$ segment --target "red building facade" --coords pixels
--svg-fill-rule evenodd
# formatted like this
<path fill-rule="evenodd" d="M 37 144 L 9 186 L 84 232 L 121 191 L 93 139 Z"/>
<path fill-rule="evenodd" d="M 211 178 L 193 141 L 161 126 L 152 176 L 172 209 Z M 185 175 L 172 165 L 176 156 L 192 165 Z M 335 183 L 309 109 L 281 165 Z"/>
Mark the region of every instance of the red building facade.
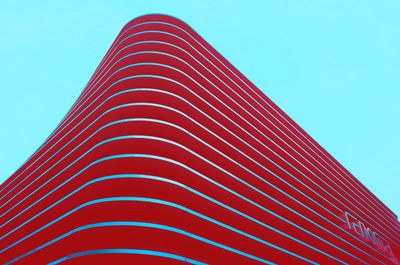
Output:
<path fill-rule="evenodd" d="M 400 225 L 395 214 L 378 199 L 268 98 L 185 23 L 169 16 L 149 15 L 134 19 L 123 28 L 76 102 L 56 129 L 43 144 L 0 188 L 0 264 L 399 264 Z"/>

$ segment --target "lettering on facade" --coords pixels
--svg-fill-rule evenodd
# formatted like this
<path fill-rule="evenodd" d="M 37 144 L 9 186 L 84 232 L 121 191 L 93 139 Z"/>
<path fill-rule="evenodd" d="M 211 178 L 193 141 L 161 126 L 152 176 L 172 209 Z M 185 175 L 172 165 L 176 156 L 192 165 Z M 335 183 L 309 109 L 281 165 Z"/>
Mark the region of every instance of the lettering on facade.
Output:
<path fill-rule="evenodd" d="M 390 243 L 379 234 L 368 227 L 364 225 L 364 223 L 357 219 L 352 215 L 346 211 L 345 211 L 343 215 L 345 223 L 345 228 L 353 233 L 357 235 L 365 241 L 371 244 L 378 250 L 386 256 L 393 260 L 397 263 L 397 260 L 391 248 Z"/>

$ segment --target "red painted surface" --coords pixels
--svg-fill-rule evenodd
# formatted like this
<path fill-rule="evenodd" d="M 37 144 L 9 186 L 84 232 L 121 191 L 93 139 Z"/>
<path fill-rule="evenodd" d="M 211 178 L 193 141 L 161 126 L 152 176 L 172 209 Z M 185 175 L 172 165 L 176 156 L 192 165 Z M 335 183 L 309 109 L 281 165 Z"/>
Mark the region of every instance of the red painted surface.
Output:
<path fill-rule="evenodd" d="M 400 225 L 393 213 L 257 88 L 185 23 L 174 18 L 162 15 L 149 15 L 134 19 L 123 28 L 77 101 L 54 132 L 28 161 L 1 185 L 0 194 L 0 264 L 43 264 L 65 258 L 62 264 L 181 264 L 196 261 L 209 264 L 399 264 Z M 96 253 L 106 249 L 138 251 L 134 253 Z"/>

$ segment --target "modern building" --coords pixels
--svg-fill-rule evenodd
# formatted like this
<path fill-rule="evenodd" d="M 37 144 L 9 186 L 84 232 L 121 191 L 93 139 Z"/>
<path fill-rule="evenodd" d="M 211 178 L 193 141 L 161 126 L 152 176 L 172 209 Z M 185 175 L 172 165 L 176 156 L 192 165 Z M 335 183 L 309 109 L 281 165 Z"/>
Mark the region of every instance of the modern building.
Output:
<path fill-rule="evenodd" d="M 123 28 L 76 102 L 56 129 L 43 144 L 0 188 L 0 264 L 399 264 L 400 226 L 396 215 L 376 197 L 276 105 L 185 23 L 169 16 L 148 15 L 134 19 Z"/>

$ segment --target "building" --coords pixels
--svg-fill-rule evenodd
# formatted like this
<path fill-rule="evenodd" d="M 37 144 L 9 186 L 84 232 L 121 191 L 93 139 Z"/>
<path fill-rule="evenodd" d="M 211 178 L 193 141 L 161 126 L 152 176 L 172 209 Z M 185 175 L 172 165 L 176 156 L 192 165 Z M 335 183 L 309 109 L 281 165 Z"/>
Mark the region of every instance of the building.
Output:
<path fill-rule="evenodd" d="M 56 129 L 39 149 L 0 187 L 0 214 L 0 264 L 283 264 L 399 264 L 400 227 L 396 215 L 377 198 L 257 88 L 185 23 L 169 16 L 149 15 L 134 19 L 124 27 L 76 102 Z"/>

